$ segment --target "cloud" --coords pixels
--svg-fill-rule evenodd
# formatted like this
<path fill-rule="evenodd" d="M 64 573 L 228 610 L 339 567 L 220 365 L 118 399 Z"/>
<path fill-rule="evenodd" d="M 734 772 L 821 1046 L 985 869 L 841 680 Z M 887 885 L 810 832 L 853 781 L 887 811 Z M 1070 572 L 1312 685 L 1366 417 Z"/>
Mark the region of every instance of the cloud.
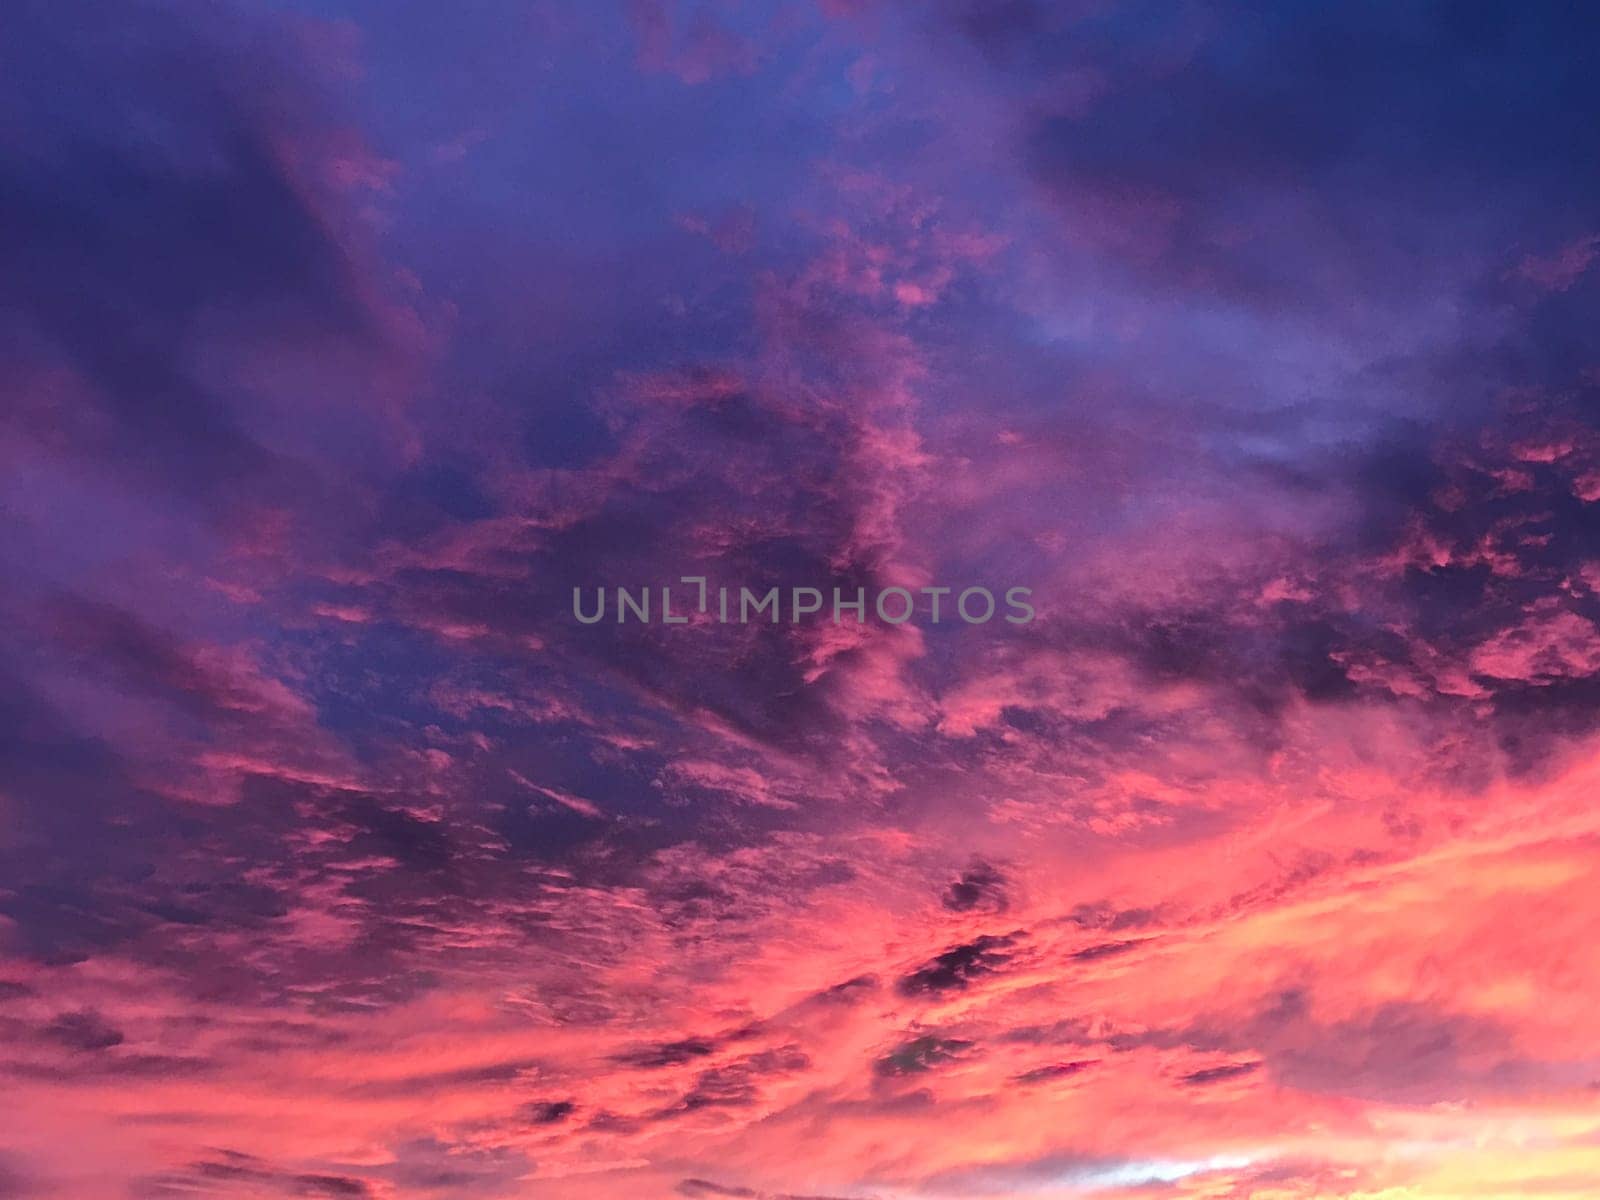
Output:
<path fill-rule="evenodd" d="M 0 486 L 0 1068 L 11 1103 L 0 1194 L 623 1198 L 674 1194 L 780 1200 L 1192 1190 L 1219 1197 L 1592 1192 L 1595 774 L 1600 472 L 1593 346 L 1594 42 L 1567 16 L 1492 6 L 1238 14 L 1212 4 L 978 5 L 481 4 L 443 24 L 422 11 L 293 13 L 185 3 L 128 10 L 91 2 L 22 5 L 0 54 L 3 123 Z M 1034 622 L 870 621 L 720 622 L 718 587 L 935 588 L 1030 586 Z M 572 591 L 670 586 L 685 625 L 573 619 Z"/>
<path fill-rule="evenodd" d="M 1227 1064 L 1210 1068 L 1205 1068 L 1185 1074 L 1180 1082 L 1192 1086 L 1203 1086 L 1239 1078 L 1254 1073 L 1261 1064 L 1253 1062 Z"/>
<path fill-rule="evenodd" d="M 104 1050 L 120 1045 L 125 1039 L 122 1032 L 106 1023 L 99 1015 L 91 1011 L 63 1013 L 44 1028 L 44 1036 L 70 1049 L 89 1052 Z"/>
<path fill-rule="evenodd" d="M 974 1046 L 967 1040 L 924 1035 L 905 1042 L 874 1064 L 874 1070 L 879 1076 L 890 1077 L 922 1074 L 959 1059 Z"/>
<path fill-rule="evenodd" d="M 951 947 L 922 966 L 902 977 L 898 985 L 900 992 L 909 996 L 964 989 L 974 981 L 1000 970 L 1010 959 L 1010 950 L 1017 942 L 1016 935 L 983 935 L 970 942 Z"/>
<path fill-rule="evenodd" d="M 942 899 L 945 908 L 955 912 L 967 912 L 979 909 L 1003 911 L 1007 903 L 1004 876 L 992 865 L 979 861 L 963 871 L 959 878 L 948 886 Z"/>

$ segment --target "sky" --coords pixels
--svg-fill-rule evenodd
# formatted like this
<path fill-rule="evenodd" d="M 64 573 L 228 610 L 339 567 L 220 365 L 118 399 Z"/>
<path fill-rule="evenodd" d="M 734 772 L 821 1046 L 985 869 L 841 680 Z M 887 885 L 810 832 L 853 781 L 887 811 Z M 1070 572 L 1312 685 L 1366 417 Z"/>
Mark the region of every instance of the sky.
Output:
<path fill-rule="evenodd" d="M 0 1199 L 467 1200 L 1559 1200 L 1600 1195 L 1600 360 L 1600 41 L 1584 5 L 1360 0 L 477 0 L 467 3 L 16 0 L 0 35 L 0 1080 Z M 642 621 L 575 620 L 573 590 L 661 588 L 733 587 L 913 593 L 914 618 Z M 921 588 L 1029 588 L 1033 620 L 933 620 Z"/>

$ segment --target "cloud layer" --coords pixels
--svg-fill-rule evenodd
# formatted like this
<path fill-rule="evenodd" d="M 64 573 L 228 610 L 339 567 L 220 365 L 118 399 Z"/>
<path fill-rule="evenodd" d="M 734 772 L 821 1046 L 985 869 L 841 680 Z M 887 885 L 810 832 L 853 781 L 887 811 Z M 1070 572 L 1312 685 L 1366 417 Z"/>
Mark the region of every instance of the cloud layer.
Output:
<path fill-rule="evenodd" d="M 0 43 L 0 816 L 0 1070 L 13 1111 L 0 1135 L 0 1197 L 721 1198 L 780 1200 L 1187 1196 L 1209 1200 L 1594 1195 L 1600 1174 L 1596 738 L 1600 736 L 1600 244 L 1597 45 L 1582 13 L 1508 5 L 782 2 L 480 3 L 455 13 L 368 4 L 119 4 L 21 3 Z M 735 589 L 1032 588 L 1035 621 L 883 620 L 576 622 L 572 589 L 669 586 L 690 612 L 692 576 Z"/>

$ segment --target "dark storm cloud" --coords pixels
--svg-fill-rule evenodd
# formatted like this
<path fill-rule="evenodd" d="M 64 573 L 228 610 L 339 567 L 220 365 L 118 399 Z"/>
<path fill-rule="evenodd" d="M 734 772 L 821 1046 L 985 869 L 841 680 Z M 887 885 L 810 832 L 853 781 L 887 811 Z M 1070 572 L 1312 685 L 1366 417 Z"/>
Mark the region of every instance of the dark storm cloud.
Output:
<path fill-rule="evenodd" d="M 91 1010 L 60 1014 L 42 1031 L 46 1038 L 72 1050 L 90 1052 L 109 1049 L 122 1044 L 126 1040 L 122 1031 L 112 1026 L 99 1014 Z"/>
<path fill-rule="evenodd" d="M 197 1190 L 230 1194 L 236 1192 L 259 1194 L 262 1188 L 271 1194 L 289 1197 L 352 1198 L 359 1200 L 376 1194 L 366 1181 L 349 1175 L 286 1170 L 258 1157 L 238 1151 L 221 1150 L 214 1157 L 189 1164 L 184 1170 L 139 1181 L 135 1194 L 153 1199 L 191 1195 Z"/>
<path fill-rule="evenodd" d="M 1202 1069 L 1182 1075 L 1180 1082 L 1186 1085 L 1198 1086 L 1221 1082 L 1251 1074 L 1258 1070 L 1261 1064 L 1257 1062 L 1243 1062 Z"/>
<path fill-rule="evenodd" d="M 365 1197 L 371 1195 L 371 1190 L 366 1182 L 352 1177 L 316 1174 L 300 1174 L 292 1177 L 287 1183 L 298 1194 L 321 1197 Z"/>
<path fill-rule="evenodd" d="M 753 1189 L 719 1184 L 710 1181 L 690 1178 L 683 1180 L 677 1185 L 676 1190 L 679 1194 L 690 1197 L 726 1197 L 735 1200 L 748 1200 L 761 1194 Z"/>
<path fill-rule="evenodd" d="M 1157 923 L 1160 915 L 1156 910 L 1149 908 L 1135 908 L 1119 909 L 1107 903 L 1078 905 L 1066 918 L 1073 923 L 1084 928 L 1118 931 L 1143 929 Z"/>
<path fill-rule="evenodd" d="M 1145 939 L 1098 943 L 1073 953 L 1071 957 L 1077 961 L 1094 961 L 1124 954 L 1140 946 Z"/>
<path fill-rule="evenodd" d="M 558 1124 L 568 1119 L 576 1110 L 576 1102 L 569 1100 L 550 1100 L 535 1102 L 524 1107 L 521 1112 L 532 1125 L 551 1125 Z"/>
<path fill-rule="evenodd" d="M 383 808 L 371 803 L 357 802 L 346 806 L 339 815 L 361 831 L 352 845 L 359 849 L 369 849 L 393 855 L 403 866 L 420 871 L 438 871 L 449 867 L 454 857 L 448 834 L 439 823 L 420 819 L 402 810 Z"/>
<path fill-rule="evenodd" d="M 680 1181 L 674 1190 L 681 1196 L 711 1200 L 844 1200 L 846 1198 L 784 1192 L 761 1191 L 746 1187 L 716 1183 L 706 1179 L 690 1178 Z"/>
<path fill-rule="evenodd" d="M 654 1069 L 680 1065 L 715 1053 L 716 1045 L 713 1041 L 703 1038 L 688 1038 L 682 1040 L 638 1047 L 615 1057 L 616 1061 L 627 1066 L 644 1069 Z"/>
<path fill-rule="evenodd" d="M 753 1106 L 762 1099 L 764 1080 L 787 1076 L 802 1071 L 812 1064 L 797 1045 L 788 1045 L 757 1053 L 701 1073 L 697 1076 L 691 1089 L 673 1106 L 657 1114 L 657 1119 L 666 1119 L 710 1108 L 740 1108 Z"/>
<path fill-rule="evenodd" d="M 1096 1065 L 1100 1061 L 1091 1059 L 1049 1064 L 1020 1073 L 1014 1077 L 1016 1082 L 1026 1085 L 1048 1082 L 1073 1077 Z"/>
<path fill-rule="evenodd" d="M 477 1145 L 434 1137 L 426 1137 L 400 1143 L 395 1149 L 395 1161 L 380 1168 L 377 1173 L 394 1185 L 402 1194 L 423 1194 L 453 1196 L 476 1191 L 505 1192 L 529 1172 L 532 1164 L 524 1154 L 512 1148 Z"/>
<path fill-rule="evenodd" d="M 983 935 L 969 942 L 952 947 L 901 978 L 897 987 L 903 995 L 912 996 L 965 989 L 975 980 L 1002 969 L 1012 957 L 1010 952 L 1017 942 L 1017 934 L 1007 935 Z"/>
<path fill-rule="evenodd" d="M 977 861 L 962 872 L 961 876 L 946 888 L 942 898 L 943 907 L 955 912 L 967 912 L 982 908 L 988 911 L 1003 911 L 1007 903 L 1006 879 L 999 869 L 988 863 Z"/>
<path fill-rule="evenodd" d="M 869 974 L 854 977 L 833 986 L 815 996 L 813 1000 L 831 1004 L 850 1004 L 858 1001 L 878 987 L 880 982 L 877 976 Z"/>
<path fill-rule="evenodd" d="M 874 1072 L 881 1077 L 893 1077 L 922 1074 L 959 1059 L 972 1049 L 974 1043 L 968 1040 L 925 1035 L 907 1041 L 874 1063 Z"/>

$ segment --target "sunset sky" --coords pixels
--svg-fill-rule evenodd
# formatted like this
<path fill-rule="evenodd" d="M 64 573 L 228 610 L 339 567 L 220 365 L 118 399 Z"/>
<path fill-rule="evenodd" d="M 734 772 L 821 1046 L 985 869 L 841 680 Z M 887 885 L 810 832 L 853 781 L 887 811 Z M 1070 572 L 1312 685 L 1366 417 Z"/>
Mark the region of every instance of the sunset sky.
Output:
<path fill-rule="evenodd" d="M 1394 0 L 348 0 L 10 0 L 0 23 L 0 1200 L 246 1200 L 1593 1200 L 1600 1188 L 1600 23 L 1585 4 Z M 1032 588 L 1032 622 L 933 620 L 577 622 L 572 589 L 662 587 L 690 574 L 730 588 Z"/>

